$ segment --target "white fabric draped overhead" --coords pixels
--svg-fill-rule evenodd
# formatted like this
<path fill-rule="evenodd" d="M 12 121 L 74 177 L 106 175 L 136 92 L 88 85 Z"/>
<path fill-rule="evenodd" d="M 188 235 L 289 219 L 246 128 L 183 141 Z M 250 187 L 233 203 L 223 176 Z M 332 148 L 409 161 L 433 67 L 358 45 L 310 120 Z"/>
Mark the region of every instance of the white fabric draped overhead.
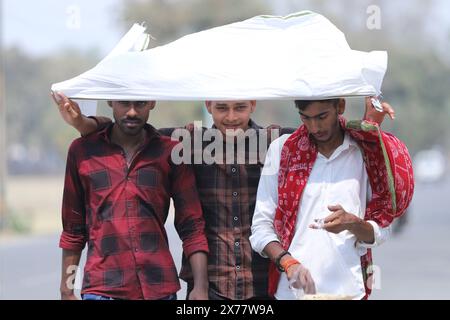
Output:
<path fill-rule="evenodd" d="M 94 68 L 74 78 L 53 85 L 51 90 L 62 92 L 73 99 L 105 100 L 240 100 L 244 99 L 267 100 L 318 99 L 335 97 L 379 95 L 387 64 L 387 53 L 383 51 L 364 52 L 352 50 L 346 41 L 344 34 L 323 16 L 309 11 L 304 11 L 286 16 L 257 16 L 247 20 L 188 35 L 166 45 L 140 51 L 149 41 L 144 37 L 146 28 L 136 25 L 132 28 L 113 51 Z"/>

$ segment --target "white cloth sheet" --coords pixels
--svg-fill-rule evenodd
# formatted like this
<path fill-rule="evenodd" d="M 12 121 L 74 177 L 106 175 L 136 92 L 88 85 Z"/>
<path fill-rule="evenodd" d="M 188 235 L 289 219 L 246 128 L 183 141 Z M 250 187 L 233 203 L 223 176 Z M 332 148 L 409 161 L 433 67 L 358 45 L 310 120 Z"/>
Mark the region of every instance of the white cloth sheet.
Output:
<path fill-rule="evenodd" d="M 304 11 L 284 17 L 274 16 L 257 16 L 247 20 L 188 35 L 166 45 L 142 51 L 129 51 L 128 47 L 108 56 L 92 69 L 72 79 L 52 85 L 52 90 L 60 91 L 72 98 L 102 100 L 238 100 L 246 99 L 269 100 L 316 99 L 336 97 L 378 95 L 387 66 L 387 53 L 383 51 L 364 52 L 352 50 L 346 41 L 344 34 L 323 16 L 309 11 Z M 134 37 L 135 41 L 142 41 L 141 37 Z"/>

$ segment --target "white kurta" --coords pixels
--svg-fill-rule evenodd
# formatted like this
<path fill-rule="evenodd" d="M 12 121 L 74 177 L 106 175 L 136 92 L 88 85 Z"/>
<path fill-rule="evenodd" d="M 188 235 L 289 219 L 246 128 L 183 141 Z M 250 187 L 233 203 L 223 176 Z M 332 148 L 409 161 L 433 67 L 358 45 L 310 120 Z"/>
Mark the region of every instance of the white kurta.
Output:
<path fill-rule="evenodd" d="M 330 205 L 340 204 L 346 211 L 364 219 L 367 200 L 371 193 L 367 174 L 360 149 L 356 143 L 346 134 L 342 145 L 337 148 L 328 159 L 319 153 L 302 196 L 294 236 L 288 251 L 310 271 L 318 293 L 346 295 L 359 299 L 364 296 L 365 292 L 360 261 L 360 257 L 366 253 L 366 248 L 377 246 L 386 240 L 390 233 L 390 228 L 380 228 L 374 221 L 369 221 L 374 228 L 375 243 L 367 244 L 357 241 L 356 237 L 347 230 L 337 234 L 330 233 L 324 230 L 316 230 L 308 227 L 316 219 L 323 218 L 332 213 L 326 208 Z M 278 172 L 280 160 L 281 149 L 289 135 L 284 135 L 272 143 L 267 154 L 265 164 L 259 184 L 255 211 L 252 226 L 252 234 L 250 238 L 253 249 L 262 254 L 263 249 L 270 241 L 279 241 L 273 227 L 273 222 L 278 200 Z M 295 299 L 294 293 L 290 288 L 285 272 L 281 276 L 275 298 L 280 299 Z"/>

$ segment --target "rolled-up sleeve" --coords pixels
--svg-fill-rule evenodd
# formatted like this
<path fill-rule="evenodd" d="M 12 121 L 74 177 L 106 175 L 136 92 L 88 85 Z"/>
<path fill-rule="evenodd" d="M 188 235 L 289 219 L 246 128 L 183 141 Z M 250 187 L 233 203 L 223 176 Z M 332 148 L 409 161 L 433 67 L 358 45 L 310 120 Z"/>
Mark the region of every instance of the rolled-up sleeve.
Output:
<path fill-rule="evenodd" d="M 74 144 L 72 144 L 69 150 L 67 159 L 66 168 L 62 207 L 62 222 L 63 230 L 61 235 L 59 244 L 60 248 L 75 251 L 82 251 L 86 242 L 86 232 L 84 191 L 78 174 L 77 165 L 74 149 Z"/>
<path fill-rule="evenodd" d="M 364 249 L 377 247 L 378 246 L 382 244 L 390 238 L 391 232 L 391 225 L 388 226 L 384 228 L 379 226 L 375 221 L 368 220 L 367 222 L 371 224 L 373 228 L 374 234 L 374 242 L 369 244 L 361 241 L 358 241 L 356 244 L 357 247 L 365 253 Z"/>
<path fill-rule="evenodd" d="M 250 240 L 253 250 L 259 253 L 261 256 L 266 257 L 266 255 L 262 252 L 268 243 L 279 240 L 274 228 L 274 219 L 278 201 L 278 174 L 280 159 L 281 149 L 289 135 L 283 135 L 283 136 L 273 141 L 270 146 L 266 156 L 264 165 L 258 187 L 255 209 L 252 223 Z"/>

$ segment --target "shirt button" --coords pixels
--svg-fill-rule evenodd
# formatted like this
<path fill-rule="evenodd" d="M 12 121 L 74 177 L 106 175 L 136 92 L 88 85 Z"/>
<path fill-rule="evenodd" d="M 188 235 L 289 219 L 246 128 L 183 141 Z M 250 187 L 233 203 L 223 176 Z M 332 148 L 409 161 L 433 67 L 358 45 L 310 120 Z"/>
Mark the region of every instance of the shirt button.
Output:
<path fill-rule="evenodd" d="M 235 191 L 234 193 L 233 191 L 233 195 L 235 198 L 238 194 L 239 193 Z"/>
<path fill-rule="evenodd" d="M 134 251 L 137 252 L 138 252 L 138 248 L 135 248 Z"/>
<path fill-rule="evenodd" d="M 233 219 L 235 220 L 233 221 L 237 221 L 238 219 L 238 217 L 236 215 Z"/>
<path fill-rule="evenodd" d="M 238 270 L 240 270 L 240 265 L 237 265 L 236 268 Z"/>
<path fill-rule="evenodd" d="M 235 242 L 235 246 L 239 246 L 241 244 L 239 242 Z"/>
<path fill-rule="evenodd" d="M 235 167 L 234 167 L 230 170 L 234 173 L 237 171 Z"/>

